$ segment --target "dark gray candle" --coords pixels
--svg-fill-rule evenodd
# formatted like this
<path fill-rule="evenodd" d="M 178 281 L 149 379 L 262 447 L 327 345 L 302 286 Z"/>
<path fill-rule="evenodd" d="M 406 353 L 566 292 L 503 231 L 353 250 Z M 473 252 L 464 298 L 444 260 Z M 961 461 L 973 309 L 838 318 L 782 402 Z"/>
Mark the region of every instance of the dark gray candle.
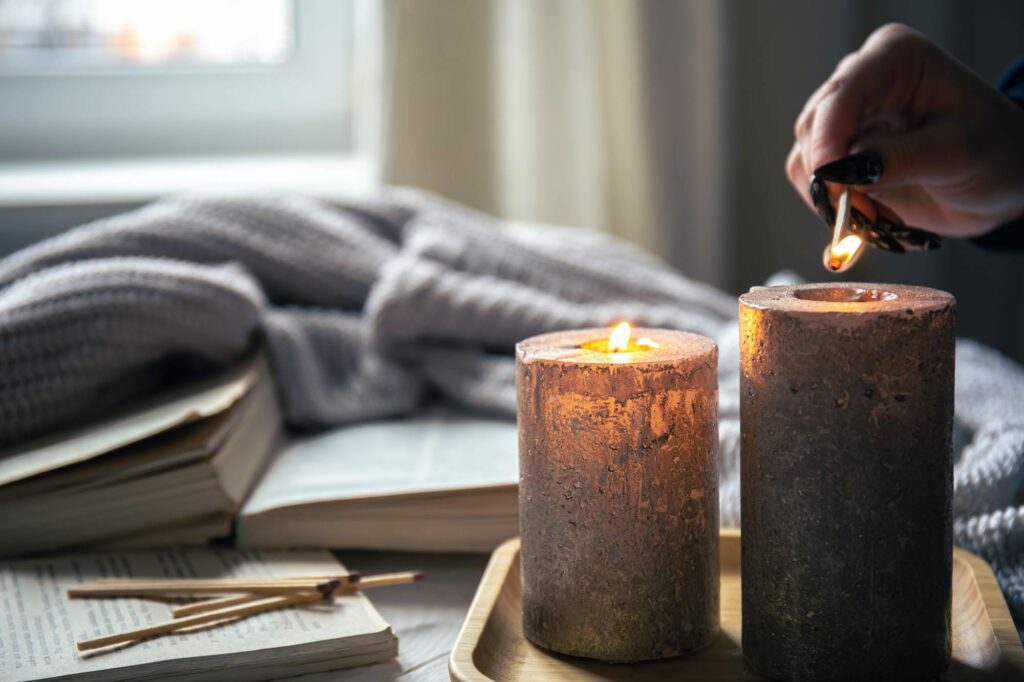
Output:
<path fill-rule="evenodd" d="M 711 339 L 689 333 L 641 328 L 621 352 L 609 351 L 608 330 L 592 329 L 548 334 L 529 339 L 517 345 L 520 452 L 520 506 L 523 626 L 525 636 L 536 644 L 561 653 L 618 662 L 674 657 L 709 644 L 717 630 L 719 615 L 717 435 L 717 348 Z"/>
<path fill-rule="evenodd" d="M 757 288 L 740 297 L 742 461 L 742 644 L 745 657 L 761 674 L 784 680 L 928 680 L 942 674 L 950 660 L 952 433 L 954 373 L 954 298 L 948 293 L 921 287 L 846 283 Z"/>

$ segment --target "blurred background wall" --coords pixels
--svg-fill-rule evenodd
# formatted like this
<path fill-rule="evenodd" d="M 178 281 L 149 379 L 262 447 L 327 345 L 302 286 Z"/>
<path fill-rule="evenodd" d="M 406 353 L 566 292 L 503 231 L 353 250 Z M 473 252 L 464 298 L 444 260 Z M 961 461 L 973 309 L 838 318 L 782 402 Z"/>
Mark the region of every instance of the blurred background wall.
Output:
<path fill-rule="evenodd" d="M 387 181 L 424 187 L 502 216 L 592 227 L 619 234 L 647 246 L 690 275 L 738 293 L 785 268 L 811 280 L 832 279 L 819 262 L 828 233 L 793 192 L 784 175 L 783 162 L 791 144 L 793 122 L 807 97 L 831 72 L 843 55 L 856 49 L 873 29 L 892 20 L 915 26 L 990 82 L 1024 47 L 1024 4 L 1016 0 L 876 0 L 756 2 L 711 0 L 627 2 L 612 0 L 490 0 L 485 2 L 393 0 L 386 4 L 384 170 Z M 939 253 L 897 256 L 874 251 L 866 255 L 845 279 L 923 284 L 951 290 L 960 302 L 960 331 L 1024 360 L 1024 256 L 985 253 L 970 244 L 947 241 Z"/>

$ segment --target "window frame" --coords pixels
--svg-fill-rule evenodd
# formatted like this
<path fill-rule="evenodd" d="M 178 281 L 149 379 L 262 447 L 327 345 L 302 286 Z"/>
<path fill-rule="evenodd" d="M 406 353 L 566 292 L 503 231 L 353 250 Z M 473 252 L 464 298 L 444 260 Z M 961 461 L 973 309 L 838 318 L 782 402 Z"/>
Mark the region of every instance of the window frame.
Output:
<path fill-rule="evenodd" d="M 0 131 L 0 161 L 21 162 L 123 158 L 170 158 L 211 156 L 305 154 L 366 154 L 375 152 L 375 101 L 379 99 L 379 9 L 375 0 L 294 0 L 295 43 L 291 56 L 281 65 L 134 70 L 76 74 L 58 73 L 0 74 Z"/>

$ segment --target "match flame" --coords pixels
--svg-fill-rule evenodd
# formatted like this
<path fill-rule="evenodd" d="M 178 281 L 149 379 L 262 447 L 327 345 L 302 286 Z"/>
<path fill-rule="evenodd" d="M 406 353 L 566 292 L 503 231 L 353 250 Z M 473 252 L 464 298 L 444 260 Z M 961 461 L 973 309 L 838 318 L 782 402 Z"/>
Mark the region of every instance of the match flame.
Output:
<path fill-rule="evenodd" d="M 858 235 L 848 235 L 833 246 L 827 247 L 824 255 L 825 265 L 831 270 L 838 272 L 843 271 L 852 264 L 863 245 L 863 241 Z"/>
<path fill-rule="evenodd" d="M 631 333 L 631 329 L 628 322 L 621 322 L 613 329 L 609 337 L 608 348 L 609 352 L 624 352 L 628 350 Z"/>

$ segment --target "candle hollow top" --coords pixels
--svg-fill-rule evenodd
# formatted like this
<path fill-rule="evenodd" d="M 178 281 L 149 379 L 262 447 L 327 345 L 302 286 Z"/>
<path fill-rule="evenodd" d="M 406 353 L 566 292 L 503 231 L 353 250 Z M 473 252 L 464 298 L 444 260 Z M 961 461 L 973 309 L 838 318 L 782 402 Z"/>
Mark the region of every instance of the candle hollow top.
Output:
<path fill-rule="evenodd" d="M 717 347 L 714 341 L 702 335 L 672 330 L 649 328 L 633 328 L 634 338 L 650 339 L 657 347 L 645 347 L 635 350 L 615 352 L 600 349 L 602 340 L 607 341 L 610 328 L 591 328 L 548 333 L 532 337 L 520 342 L 516 346 L 517 359 L 524 364 L 539 361 L 571 365 L 584 364 L 609 365 L 624 364 L 635 365 L 672 363 L 705 359 L 710 356 L 717 357 Z"/>
<path fill-rule="evenodd" d="M 840 315 L 844 316 L 913 315 L 950 308 L 955 305 L 955 298 L 947 292 L 926 287 L 892 284 L 842 282 L 838 283 L 816 283 L 767 287 L 754 287 L 740 297 L 741 307 L 769 310 L 807 315 Z"/>

